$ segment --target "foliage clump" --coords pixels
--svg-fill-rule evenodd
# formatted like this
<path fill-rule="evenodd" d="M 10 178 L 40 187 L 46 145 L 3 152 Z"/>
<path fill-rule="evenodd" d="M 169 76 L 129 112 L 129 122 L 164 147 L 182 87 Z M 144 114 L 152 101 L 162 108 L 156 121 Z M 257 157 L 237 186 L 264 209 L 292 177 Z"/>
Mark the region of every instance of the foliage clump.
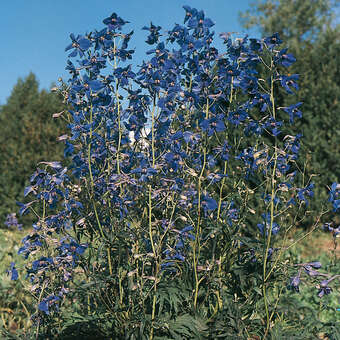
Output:
<path fill-rule="evenodd" d="M 146 42 L 153 47 L 146 53 L 151 57 L 135 70 L 127 63 L 135 52 L 127 47 L 132 34 L 121 31 L 127 22 L 114 13 L 103 21 L 105 28 L 83 35 L 71 35 L 71 43 L 66 49 L 76 61 L 68 60 L 69 82 L 60 84 L 66 103 L 72 107 L 63 117 L 69 121 L 70 135 L 65 140 L 64 154 L 72 164 L 65 167 L 60 161 L 44 162 L 31 177 L 24 194 L 31 200 L 21 204 L 20 213 L 33 212 L 38 218 L 31 233 L 26 236 L 19 251 L 27 260 L 27 274 L 36 303 L 36 311 L 32 317 L 35 335 L 45 337 L 93 337 L 125 339 L 172 339 L 263 338 L 301 331 L 300 327 L 289 320 L 289 310 L 280 304 L 287 288 L 297 292 L 303 275 L 319 283 L 318 297 L 328 296 L 338 277 L 320 270 L 320 262 L 295 263 L 288 250 L 306 235 L 291 239 L 291 232 L 297 222 L 302 221 L 313 196 L 314 183 L 299 170 L 298 162 L 301 134 L 290 134 L 290 127 L 303 116 L 300 102 L 284 107 L 277 106 L 276 95 L 279 90 L 292 97 L 298 88 L 298 75 L 286 71 L 296 59 L 282 46 L 282 42 L 277 32 L 263 39 L 232 38 L 230 34 L 220 34 L 226 49 L 222 53 L 213 46 L 214 34 L 211 30 L 215 23 L 202 12 L 185 5 L 184 25 L 177 25 L 164 35 L 160 35 L 161 28 L 152 24 L 144 29 L 149 32 Z M 337 212 L 340 192 L 337 185 L 333 183 L 328 204 Z M 325 204 L 314 224 L 317 229 L 323 215 L 331 210 Z M 9 272 L 15 277 L 21 275 L 13 262 Z M 309 332 L 314 334 L 320 329 L 314 326 Z M 260 65 L 264 71 L 259 78 Z"/>

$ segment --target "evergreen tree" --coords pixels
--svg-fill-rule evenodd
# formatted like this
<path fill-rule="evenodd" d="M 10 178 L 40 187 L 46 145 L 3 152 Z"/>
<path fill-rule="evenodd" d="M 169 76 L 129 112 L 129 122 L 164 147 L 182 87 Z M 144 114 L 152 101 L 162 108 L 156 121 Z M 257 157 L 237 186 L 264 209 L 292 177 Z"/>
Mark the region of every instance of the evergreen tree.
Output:
<path fill-rule="evenodd" d="M 49 160 L 53 160 L 57 161 L 62 159 L 63 144 L 57 141 L 57 137 L 63 134 L 65 130 L 65 123 L 61 120 L 52 119 L 52 115 L 65 109 L 61 99 L 54 93 L 45 90 L 39 91 L 39 87 L 38 82 L 34 74 L 30 73 L 24 80 L 19 79 L 5 105 L 0 108 L 0 223 L 3 224 L 7 214 L 19 211 L 15 201 L 23 202 L 24 198 L 24 188 L 29 182 L 29 178 L 36 168 L 38 162 Z M 29 218 L 24 218 L 25 225 L 30 223 Z"/>
<path fill-rule="evenodd" d="M 333 182 L 340 182 L 340 135 L 339 131 L 340 117 L 340 25 L 336 20 L 335 14 L 339 8 L 339 0 L 334 1 L 326 0 L 266 0 L 253 3 L 251 9 L 240 15 L 241 24 L 246 28 L 259 28 L 261 35 L 267 36 L 277 32 L 286 45 L 281 48 L 288 47 L 290 52 L 296 57 L 297 61 L 291 68 L 292 73 L 299 74 L 299 82 L 300 90 L 296 97 L 292 99 L 286 96 L 276 98 L 278 105 L 282 107 L 290 105 L 299 101 L 303 102 L 301 109 L 303 113 L 303 117 L 296 126 L 296 130 L 303 131 L 303 143 L 309 152 L 304 155 L 307 163 L 306 173 L 308 178 L 311 174 L 318 174 L 313 180 L 319 188 Z M 320 201 L 325 199 L 323 192 L 315 192 Z"/>

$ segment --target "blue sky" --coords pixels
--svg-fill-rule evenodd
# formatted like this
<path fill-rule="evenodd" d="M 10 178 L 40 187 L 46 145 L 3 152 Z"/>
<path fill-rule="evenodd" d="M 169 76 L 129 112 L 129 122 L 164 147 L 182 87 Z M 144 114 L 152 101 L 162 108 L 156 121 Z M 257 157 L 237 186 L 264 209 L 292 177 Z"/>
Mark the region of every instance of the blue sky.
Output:
<path fill-rule="evenodd" d="M 1 79 L 0 84 L 0 105 L 5 103 L 19 77 L 24 78 L 31 71 L 36 74 L 40 84 L 40 88 L 47 88 L 60 77 L 67 79 L 67 73 L 65 69 L 67 54 L 64 50 L 70 41 L 69 37 L 70 33 L 83 34 L 94 29 L 100 29 L 104 27 L 102 20 L 115 12 L 124 19 L 130 21 L 130 24 L 125 26 L 127 31 L 134 29 L 135 33 L 129 47 L 137 49 L 134 58 L 137 64 L 142 61 L 146 50 L 151 48 L 144 42 L 148 32 L 140 30 L 143 26 L 148 25 L 151 21 L 165 29 L 171 29 L 175 23 L 182 24 L 185 12 L 181 7 L 186 4 L 205 11 L 207 17 L 211 18 L 216 24 L 214 28 L 216 33 L 225 32 L 234 32 L 245 33 L 238 21 L 238 12 L 244 11 L 250 7 L 251 0 L 184 0 L 79 0 L 2 0 L 0 4 L 0 32 L 2 32 L 2 46 L 0 56 Z"/>

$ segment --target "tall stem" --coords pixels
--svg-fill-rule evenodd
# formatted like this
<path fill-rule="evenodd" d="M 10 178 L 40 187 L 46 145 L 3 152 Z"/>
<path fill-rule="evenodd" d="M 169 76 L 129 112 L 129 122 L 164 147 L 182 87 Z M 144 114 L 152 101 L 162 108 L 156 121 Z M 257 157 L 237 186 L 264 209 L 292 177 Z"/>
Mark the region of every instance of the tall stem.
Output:
<path fill-rule="evenodd" d="M 207 148 L 206 142 L 203 146 L 203 163 L 202 168 L 200 174 L 198 178 L 198 197 L 197 218 L 196 233 L 194 245 L 193 250 L 193 256 L 194 268 L 195 282 L 194 305 L 195 310 L 197 306 L 198 293 L 200 281 L 198 277 L 198 263 L 200 252 L 200 245 L 201 223 L 201 197 L 202 183 L 204 179 L 203 177 L 205 170 L 206 166 Z M 207 99 L 206 108 L 206 120 L 209 116 L 209 99 Z"/>
<path fill-rule="evenodd" d="M 266 241 L 266 245 L 264 253 L 263 268 L 263 288 L 262 286 L 265 307 L 266 317 L 266 328 L 264 337 L 265 339 L 267 335 L 270 327 L 270 319 L 268 304 L 268 299 L 266 289 L 266 281 L 270 278 L 266 274 L 269 250 L 271 242 L 272 231 L 274 220 L 274 214 L 275 184 L 276 180 L 275 179 L 277 163 L 277 139 L 275 136 L 274 153 L 274 163 L 271 176 L 271 189 L 270 212 L 270 224 Z M 272 115 L 275 120 L 276 114 L 274 92 L 274 87 L 273 68 L 274 70 L 273 59 L 271 62 L 271 80 L 270 99 L 272 106 Z M 264 231 L 265 238 L 266 236 L 266 228 Z"/>
<path fill-rule="evenodd" d="M 93 121 L 93 107 L 91 103 L 90 110 L 90 140 L 88 146 L 88 163 L 90 179 L 91 193 L 91 197 L 90 197 L 93 207 L 96 219 L 100 232 L 101 237 L 105 240 L 105 237 L 101 223 L 99 217 L 94 196 L 94 182 L 92 170 L 91 159 L 91 149 L 93 134 L 93 129 L 92 125 Z M 110 250 L 111 249 L 107 248 L 107 253 L 109 265 L 109 270 L 111 277 L 113 272 L 112 269 L 112 264 Z"/>
<path fill-rule="evenodd" d="M 156 304 L 157 296 L 156 298 L 157 286 L 157 279 L 159 270 L 159 266 L 158 262 L 156 249 L 153 237 L 152 222 L 152 187 L 150 183 L 148 186 L 149 191 L 148 200 L 149 211 L 148 215 L 149 219 L 148 218 L 149 226 L 149 234 L 152 250 L 156 264 L 155 271 L 154 275 L 155 279 L 153 290 L 152 312 L 151 319 L 151 326 L 149 338 L 151 340 L 153 339 L 154 331 L 154 323 L 156 308 Z M 156 97 L 154 97 L 152 110 L 151 115 L 151 133 L 152 139 L 151 143 L 152 153 L 152 167 L 155 168 L 155 137 L 154 133 L 155 117 Z"/>

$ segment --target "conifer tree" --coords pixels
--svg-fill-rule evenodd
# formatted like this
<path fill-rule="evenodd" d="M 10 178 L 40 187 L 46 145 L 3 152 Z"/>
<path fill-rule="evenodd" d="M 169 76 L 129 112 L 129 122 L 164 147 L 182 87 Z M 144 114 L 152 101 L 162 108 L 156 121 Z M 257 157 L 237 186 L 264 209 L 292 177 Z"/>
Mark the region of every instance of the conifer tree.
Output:
<path fill-rule="evenodd" d="M 299 74 L 299 84 L 300 90 L 297 94 L 297 101 L 302 102 L 301 110 L 304 116 L 296 126 L 296 130 L 304 132 L 302 141 L 306 150 L 310 150 L 304 155 L 307 166 L 305 170 L 307 175 L 318 174 L 312 180 L 317 183 L 316 187 L 321 188 L 333 182 L 340 182 L 340 135 L 339 131 L 340 121 L 340 24 L 336 18 L 339 8 L 339 0 L 266 0 L 252 3 L 250 10 L 240 14 L 241 24 L 246 28 L 257 28 L 263 36 L 277 32 L 285 43 L 283 47 L 288 47 L 288 51 L 296 57 L 297 61 L 291 68 L 292 73 Z M 289 96 L 282 96 L 275 99 L 282 107 L 296 103 L 296 96 L 293 103 Z M 323 201 L 322 192 L 316 191 L 316 195 Z"/>
<path fill-rule="evenodd" d="M 25 79 L 19 79 L 5 105 L 0 108 L 0 223 L 3 224 L 7 214 L 19 211 L 15 201 L 23 202 L 24 198 L 24 188 L 28 183 L 30 176 L 34 171 L 38 162 L 54 159 L 56 162 L 62 159 L 63 144 L 57 141 L 57 137 L 63 134 L 65 130 L 66 124 L 61 120 L 52 119 L 52 115 L 65 109 L 61 99 L 54 93 L 44 90 L 40 91 L 38 82 L 34 74 L 30 73 Z M 23 220 L 29 222 L 27 218 Z"/>

